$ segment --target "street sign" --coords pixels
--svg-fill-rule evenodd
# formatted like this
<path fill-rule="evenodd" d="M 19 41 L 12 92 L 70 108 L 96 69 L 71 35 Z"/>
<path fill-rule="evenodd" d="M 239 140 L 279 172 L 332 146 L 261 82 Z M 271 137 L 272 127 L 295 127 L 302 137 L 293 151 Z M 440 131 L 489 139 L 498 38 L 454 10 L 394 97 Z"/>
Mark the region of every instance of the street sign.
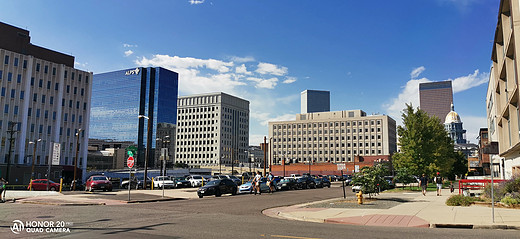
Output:
<path fill-rule="evenodd" d="M 131 155 L 130 157 L 128 157 L 127 161 L 127 165 L 130 169 L 131 168 L 134 166 L 134 159 Z"/>
<path fill-rule="evenodd" d="M 346 165 L 344 164 L 337 164 L 337 169 L 338 171 L 345 170 L 346 169 Z"/>
<path fill-rule="evenodd" d="M 52 158 L 52 165 L 59 165 L 60 163 L 60 156 L 61 150 L 60 152 L 61 144 L 59 143 L 53 143 Z"/>
<path fill-rule="evenodd" d="M 128 149 L 127 153 L 129 157 L 133 157 L 133 152 L 129 150 Z"/>

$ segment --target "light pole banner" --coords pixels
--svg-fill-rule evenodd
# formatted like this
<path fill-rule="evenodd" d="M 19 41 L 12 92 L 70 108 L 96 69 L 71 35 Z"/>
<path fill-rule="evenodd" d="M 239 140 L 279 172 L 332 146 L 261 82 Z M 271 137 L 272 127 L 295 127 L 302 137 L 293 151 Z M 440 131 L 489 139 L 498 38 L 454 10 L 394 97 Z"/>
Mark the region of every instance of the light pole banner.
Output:
<path fill-rule="evenodd" d="M 53 143 L 52 156 L 52 165 L 59 165 L 60 163 L 61 144 L 59 143 Z"/>

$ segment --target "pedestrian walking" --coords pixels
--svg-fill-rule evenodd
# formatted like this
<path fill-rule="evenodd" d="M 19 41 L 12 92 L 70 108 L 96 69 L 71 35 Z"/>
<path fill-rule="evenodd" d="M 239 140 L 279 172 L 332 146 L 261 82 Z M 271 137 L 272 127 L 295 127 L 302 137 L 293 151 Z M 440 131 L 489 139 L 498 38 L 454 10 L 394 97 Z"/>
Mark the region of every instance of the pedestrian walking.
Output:
<path fill-rule="evenodd" d="M 421 179 L 420 177 L 420 185 L 422 189 L 422 192 L 425 197 L 426 194 L 426 190 L 428 183 L 428 179 L 423 172 Z"/>
<path fill-rule="evenodd" d="M 258 194 L 261 195 L 261 191 L 260 186 L 262 176 L 261 175 L 259 171 L 257 171 L 257 173 L 254 178 L 253 181 L 254 193 L 256 195 L 258 190 Z"/>
<path fill-rule="evenodd" d="M 267 186 L 269 186 L 269 192 L 272 193 L 273 193 L 274 189 L 273 191 L 274 187 L 274 175 L 273 177 L 272 173 L 269 173 L 267 180 Z"/>
<path fill-rule="evenodd" d="M 5 190 L 7 182 L 4 178 L 0 178 L 0 201 L 1 203 L 5 202 Z"/>
<path fill-rule="evenodd" d="M 451 194 L 452 192 L 453 194 L 454 190 L 453 182 L 450 182 L 450 187 L 449 185 L 450 191 Z"/>
<path fill-rule="evenodd" d="M 437 174 L 435 178 L 434 177 L 435 184 L 436 182 L 437 192 L 437 196 L 441 196 L 441 192 L 443 180 L 442 177 L 441 177 L 439 172 L 437 172 Z"/>

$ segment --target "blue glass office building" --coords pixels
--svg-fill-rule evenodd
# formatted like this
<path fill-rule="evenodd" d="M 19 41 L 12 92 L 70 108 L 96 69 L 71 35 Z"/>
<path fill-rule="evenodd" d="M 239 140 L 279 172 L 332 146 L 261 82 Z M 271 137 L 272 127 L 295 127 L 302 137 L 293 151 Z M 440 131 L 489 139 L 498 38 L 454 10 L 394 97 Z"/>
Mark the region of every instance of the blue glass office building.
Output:
<path fill-rule="evenodd" d="M 147 138 L 151 139 L 151 145 L 148 149 L 155 148 L 156 131 L 158 123 L 176 124 L 177 112 L 178 80 L 178 73 L 167 70 L 159 67 L 155 68 L 151 67 L 146 68 L 141 67 L 132 69 L 123 70 L 93 75 L 93 80 L 91 105 L 90 138 L 99 139 L 109 139 L 121 141 L 134 141 L 138 146 L 137 167 L 144 167 L 144 150 L 147 144 Z M 152 122 L 150 132 L 151 136 L 147 135 L 147 119 L 137 117 L 145 114 Z M 149 163 L 153 162 L 153 153 L 149 153 Z"/>

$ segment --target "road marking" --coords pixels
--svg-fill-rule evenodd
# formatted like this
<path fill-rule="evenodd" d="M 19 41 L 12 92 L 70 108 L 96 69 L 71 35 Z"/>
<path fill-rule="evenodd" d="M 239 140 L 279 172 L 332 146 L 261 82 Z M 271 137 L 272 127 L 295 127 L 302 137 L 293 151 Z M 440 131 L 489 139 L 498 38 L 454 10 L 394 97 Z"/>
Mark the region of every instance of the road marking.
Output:
<path fill-rule="evenodd" d="M 322 238 L 318 238 L 302 237 L 292 236 L 276 235 L 270 235 L 271 237 L 282 238 L 287 238 L 302 239 L 320 239 Z"/>

